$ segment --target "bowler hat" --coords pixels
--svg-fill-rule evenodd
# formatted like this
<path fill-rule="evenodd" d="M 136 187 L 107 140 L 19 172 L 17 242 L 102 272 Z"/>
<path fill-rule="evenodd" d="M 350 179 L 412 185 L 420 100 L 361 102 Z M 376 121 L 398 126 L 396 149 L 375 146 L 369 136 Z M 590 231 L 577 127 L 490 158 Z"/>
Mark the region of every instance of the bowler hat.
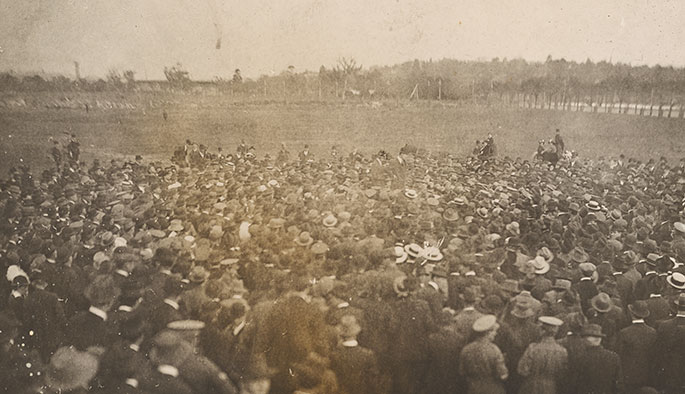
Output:
<path fill-rule="evenodd" d="M 602 328 L 600 325 L 596 324 L 587 324 L 583 326 L 583 327 L 580 334 L 582 337 L 598 337 L 602 338 L 606 336 L 606 335 L 602 333 Z"/>
<path fill-rule="evenodd" d="M 627 306 L 632 315 L 638 318 L 644 319 L 650 315 L 650 311 L 648 307 L 647 302 L 643 300 L 639 300 Z"/>

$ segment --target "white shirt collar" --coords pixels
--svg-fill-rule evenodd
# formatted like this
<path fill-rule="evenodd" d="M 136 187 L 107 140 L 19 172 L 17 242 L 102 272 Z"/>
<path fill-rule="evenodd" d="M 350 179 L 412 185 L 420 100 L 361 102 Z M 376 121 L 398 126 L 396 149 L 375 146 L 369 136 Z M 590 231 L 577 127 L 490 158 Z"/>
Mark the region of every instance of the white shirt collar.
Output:
<path fill-rule="evenodd" d="M 243 320 L 240 324 L 233 329 L 233 335 L 236 336 L 240 333 L 245 326 L 246 324 L 247 323 Z"/>
<path fill-rule="evenodd" d="M 470 307 L 466 307 L 462 310 L 465 311 L 473 311 L 476 309 L 472 306 L 468 306 Z"/>
<path fill-rule="evenodd" d="M 636 320 L 632 320 L 633 325 L 634 324 L 645 323 L 644 319 L 634 319 Z"/>
<path fill-rule="evenodd" d="M 163 364 L 158 366 L 157 370 L 161 373 L 168 376 L 177 377 L 179 376 L 179 372 L 177 368 L 171 365 L 165 364 Z"/>
<path fill-rule="evenodd" d="M 137 388 L 139 384 L 138 380 L 133 378 L 129 378 L 127 379 L 126 379 L 125 383 L 130 386 L 134 388 Z"/>
<path fill-rule="evenodd" d="M 580 278 L 580 281 L 592 281 L 592 278 L 590 277 L 584 277 Z"/>
<path fill-rule="evenodd" d="M 178 303 L 170 299 L 166 298 L 162 301 L 168 305 L 172 307 L 173 309 L 178 310 L 179 310 L 180 307 Z"/>
<path fill-rule="evenodd" d="M 96 307 L 92 306 L 90 306 L 88 310 L 91 313 L 96 316 L 100 318 L 104 321 L 107 321 L 107 317 L 108 317 L 106 312 Z"/>
<path fill-rule="evenodd" d="M 347 347 L 354 347 L 358 346 L 358 341 L 356 340 L 348 340 L 342 342 L 342 346 Z"/>
<path fill-rule="evenodd" d="M 650 294 L 650 296 L 648 297 L 653 298 L 660 298 L 663 296 L 660 294 Z"/>
<path fill-rule="evenodd" d="M 136 352 L 138 352 L 140 349 L 139 345 L 138 345 L 134 343 L 135 344 L 131 344 L 130 343 L 129 348 L 132 350 Z"/>

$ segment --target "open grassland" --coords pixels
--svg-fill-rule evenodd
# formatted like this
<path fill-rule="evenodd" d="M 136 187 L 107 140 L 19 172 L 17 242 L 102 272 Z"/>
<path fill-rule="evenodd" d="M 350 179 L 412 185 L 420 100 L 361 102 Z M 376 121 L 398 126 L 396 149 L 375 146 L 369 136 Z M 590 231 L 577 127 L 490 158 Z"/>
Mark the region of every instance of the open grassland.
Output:
<path fill-rule="evenodd" d="M 208 106 L 175 104 L 167 106 L 168 120 L 163 119 L 162 108 L 96 110 L 66 109 L 0 109 L 0 163 L 5 171 L 21 160 L 38 169 L 50 164 L 48 137 L 73 133 L 80 139 L 84 159 L 89 160 L 97 157 L 102 160 L 121 155 L 142 155 L 147 158 L 162 159 L 170 157 L 175 147 L 182 145 L 186 138 L 205 144 L 214 152 L 219 146 L 232 153 L 241 139 L 257 148 L 257 153 L 277 152 L 281 143 L 285 142 L 293 155 L 307 143 L 315 154 L 327 154 L 332 144 L 340 144 L 345 153 L 355 149 L 368 154 L 383 149 L 394 153 L 407 142 L 432 151 L 446 151 L 461 155 L 469 155 L 475 141 L 493 133 L 501 155 L 529 158 L 536 148 L 538 139 L 553 137 L 555 128 L 560 128 L 567 146 L 585 157 L 616 156 L 620 154 L 641 159 L 663 156 L 675 161 L 685 156 L 685 120 L 618 115 L 507 108 L 444 105 L 435 102 L 407 105 L 389 103 L 378 108 L 354 103 L 341 104 L 307 103 L 275 104 L 232 104 Z"/>

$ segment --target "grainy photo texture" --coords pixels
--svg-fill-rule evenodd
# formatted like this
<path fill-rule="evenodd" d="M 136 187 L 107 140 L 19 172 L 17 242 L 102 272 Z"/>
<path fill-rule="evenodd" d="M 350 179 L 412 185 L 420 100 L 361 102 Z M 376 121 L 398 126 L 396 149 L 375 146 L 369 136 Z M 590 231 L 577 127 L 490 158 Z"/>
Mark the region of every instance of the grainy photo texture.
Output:
<path fill-rule="evenodd" d="M 435 0 L 192 0 L 0 0 L 0 393 L 19 394 L 684 394 L 685 388 L 685 1 Z"/>

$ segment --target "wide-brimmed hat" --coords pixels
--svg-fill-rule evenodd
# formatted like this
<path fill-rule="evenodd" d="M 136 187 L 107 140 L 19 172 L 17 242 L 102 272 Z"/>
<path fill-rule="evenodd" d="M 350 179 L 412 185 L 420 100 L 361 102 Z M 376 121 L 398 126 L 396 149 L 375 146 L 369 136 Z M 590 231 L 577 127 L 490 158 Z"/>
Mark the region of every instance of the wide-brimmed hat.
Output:
<path fill-rule="evenodd" d="M 404 263 L 407 259 L 408 258 L 408 254 L 404 249 L 404 247 L 400 245 L 396 245 L 393 250 L 394 251 L 395 261 L 397 263 Z"/>
<path fill-rule="evenodd" d="M 355 338 L 360 333 L 362 329 L 354 315 L 345 315 L 341 317 L 340 322 L 336 327 L 341 337 L 346 338 Z"/>
<path fill-rule="evenodd" d="M 205 268 L 201 266 L 195 266 L 191 271 L 188 276 L 188 280 L 192 283 L 202 283 L 206 281 L 209 277 L 211 273 L 207 272 Z"/>
<path fill-rule="evenodd" d="M 511 312 L 512 315 L 519 318 L 527 318 L 532 316 L 536 313 L 533 309 L 537 302 L 528 291 L 523 291 L 513 299 L 514 306 Z"/>
<path fill-rule="evenodd" d="M 627 306 L 632 315 L 638 318 L 644 319 L 650 315 L 650 311 L 648 307 L 647 302 L 643 300 L 639 300 Z"/>
<path fill-rule="evenodd" d="M 537 274 L 541 275 L 547 273 L 550 269 L 550 264 L 546 261 L 544 257 L 538 255 L 532 260 L 531 261 L 534 268 L 534 273 Z"/>
<path fill-rule="evenodd" d="M 606 335 L 602 333 L 602 328 L 600 325 L 596 324 L 587 324 L 583 326 L 583 327 L 580 334 L 582 337 L 595 337 L 604 338 Z"/>
<path fill-rule="evenodd" d="M 316 255 L 322 255 L 328 252 L 329 248 L 327 244 L 322 241 L 318 241 L 312 245 L 311 248 L 311 252 Z"/>
<path fill-rule="evenodd" d="M 479 207 L 476 211 L 478 215 L 479 216 L 484 219 L 488 218 L 489 216 L 487 208 L 483 207 Z"/>
<path fill-rule="evenodd" d="M 674 229 L 682 234 L 685 234 L 685 223 L 681 222 L 677 222 L 675 223 L 674 224 Z"/>
<path fill-rule="evenodd" d="M 405 297 L 409 295 L 409 292 L 405 285 L 405 282 L 407 278 L 405 275 L 398 275 L 400 276 L 396 276 L 393 280 L 393 289 L 395 293 L 398 297 Z"/>
<path fill-rule="evenodd" d="M 118 298 L 121 293 L 120 288 L 116 286 L 116 284 L 112 276 L 103 274 L 95 277 L 89 284 L 84 291 L 85 297 L 89 300 L 92 305 L 100 306 L 113 302 Z"/>
<path fill-rule="evenodd" d="M 428 247 L 424 249 L 422 254 L 427 260 L 435 262 L 441 261 L 444 257 L 439 248 L 435 247 Z"/>
<path fill-rule="evenodd" d="M 453 222 L 458 220 L 460 216 L 459 215 L 458 211 L 454 208 L 448 207 L 442 214 L 443 219 L 449 222 Z"/>
<path fill-rule="evenodd" d="M 183 339 L 183 335 L 176 330 L 169 329 L 165 329 L 155 335 L 155 336 L 152 340 L 153 347 L 149 354 L 149 359 L 154 363 L 159 365 L 163 364 L 167 364 L 176 366 L 183 362 L 186 358 L 192 354 L 192 346 Z"/>
<path fill-rule="evenodd" d="M 311 245 L 314 241 L 309 232 L 305 231 L 304 231 L 299 234 L 297 238 L 295 238 L 294 242 L 301 246 L 306 246 L 304 247 Z"/>
<path fill-rule="evenodd" d="M 46 370 L 45 381 L 50 388 L 56 392 L 67 392 L 79 388 L 87 389 L 90 381 L 97 374 L 98 364 L 98 359 L 93 355 L 87 352 L 83 352 L 79 351 L 72 346 L 58 348 L 50 359 L 50 363 Z"/>
<path fill-rule="evenodd" d="M 281 218 L 271 218 L 266 226 L 272 229 L 278 229 L 283 228 L 283 227 L 285 223 L 285 219 Z"/>
<path fill-rule="evenodd" d="M 505 281 L 500 284 L 500 288 L 504 291 L 513 295 L 514 294 L 518 294 L 520 293 L 519 282 L 513 279 L 506 279 Z"/>
<path fill-rule="evenodd" d="M 591 300 L 591 304 L 594 309 L 599 312 L 604 313 L 608 312 L 612 309 L 613 303 L 610 297 L 607 293 L 602 292 L 594 296 Z"/>
<path fill-rule="evenodd" d="M 674 288 L 680 290 L 685 290 L 685 275 L 679 272 L 675 272 L 670 275 L 667 276 L 666 280 L 670 286 L 671 285 Z"/>
<path fill-rule="evenodd" d="M 582 263 L 586 262 L 589 258 L 587 254 L 583 249 L 579 247 L 574 247 L 576 248 L 572 249 L 568 256 L 569 256 L 569 258 L 577 263 Z"/>
<path fill-rule="evenodd" d="M 571 281 L 567 279 L 559 278 L 557 279 L 556 279 L 552 287 L 552 289 L 562 291 L 568 291 L 571 289 L 572 285 Z"/>

